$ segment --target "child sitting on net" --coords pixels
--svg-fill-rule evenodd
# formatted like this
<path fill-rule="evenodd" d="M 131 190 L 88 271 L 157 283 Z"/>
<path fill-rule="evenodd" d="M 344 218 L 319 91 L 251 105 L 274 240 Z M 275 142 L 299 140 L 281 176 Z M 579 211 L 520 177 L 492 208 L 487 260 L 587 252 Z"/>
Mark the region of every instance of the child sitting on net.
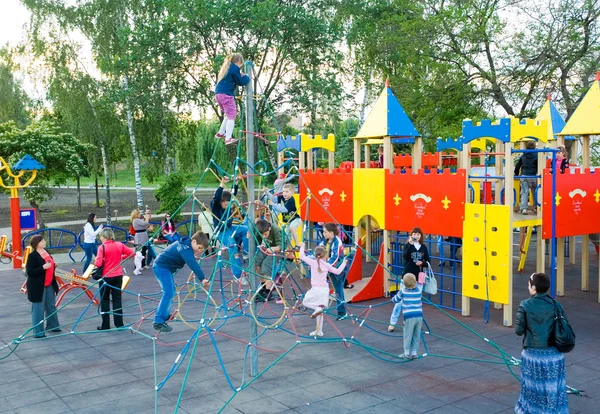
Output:
<path fill-rule="evenodd" d="M 328 273 L 338 275 L 343 271 L 347 264 L 347 259 L 344 259 L 342 263 L 339 267 L 335 267 L 327 262 L 327 252 L 323 246 L 317 246 L 314 252 L 315 258 L 306 256 L 304 242 L 300 247 L 300 260 L 309 265 L 310 269 L 311 288 L 304 296 L 303 304 L 306 308 L 315 309 L 310 318 L 316 318 L 316 327 L 315 331 L 311 332 L 309 336 L 323 336 L 323 311 L 328 306 L 329 300 L 329 285 L 327 281 L 327 277 Z"/>
<path fill-rule="evenodd" d="M 293 196 L 295 192 L 295 185 L 288 183 L 283 185 L 283 190 L 281 195 L 273 195 L 268 202 L 269 206 L 277 213 L 282 215 L 282 222 L 287 229 L 289 234 L 289 239 L 293 242 L 291 247 L 299 247 L 299 242 L 297 232 L 298 228 L 303 225 L 297 210 L 297 208 L 295 200 Z"/>
<path fill-rule="evenodd" d="M 399 292 L 390 300 L 396 304 L 394 310 L 398 309 L 402 312 L 404 321 L 403 342 L 404 353 L 400 356 L 405 359 L 417 359 L 417 353 L 420 341 L 421 328 L 423 320 L 422 301 L 422 295 L 423 285 L 417 284 L 416 276 L 411 273 L 406 273 L 402 280 Z"/>

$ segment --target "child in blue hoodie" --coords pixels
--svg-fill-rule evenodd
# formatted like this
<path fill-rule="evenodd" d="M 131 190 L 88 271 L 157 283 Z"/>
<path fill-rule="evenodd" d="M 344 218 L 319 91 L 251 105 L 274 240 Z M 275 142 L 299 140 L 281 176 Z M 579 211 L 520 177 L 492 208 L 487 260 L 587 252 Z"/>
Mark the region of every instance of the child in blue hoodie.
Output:
<path fill-rule="evenodd" d="M 234 53 L 226 58 L 219 72 L 215 93 L 215 98 L 217 103 L 224 113 L 223 121 L 219 131 L 214 137 L 221 139 L 225 138 L 225 143 L 228 144 L 234 142 L 232 138 L 233 131 L 237 114 L 236 104 L 234 98 L 234 94 L 237 87 L 246 85 L 250 82 L 250 77 L 241 72 L 241 68 L 244 62 L 242 54 Z"/>
<path fill-rule="evenodd" d="M 154 329 L 163 332 L 168 332 L 172 331 L 172 327 L 166 324 L 170 317 L 170 306 L 175 293 L 175 285 L 173 273 L 181 269 L 187 264 L 205 288 L 209 285 L 209 281 L 205 277 L 203 272 L 195 256 L 202 254 L 209 244 L 207 234 L 200 232 L 196 232 L 191 238 L 184 237 L 168 246 L 164 251 L 160 253 L 156 259 L 152 268 L 156 278 L 161 286 L 163 294 L 156 312 L 153 325 Z"/>

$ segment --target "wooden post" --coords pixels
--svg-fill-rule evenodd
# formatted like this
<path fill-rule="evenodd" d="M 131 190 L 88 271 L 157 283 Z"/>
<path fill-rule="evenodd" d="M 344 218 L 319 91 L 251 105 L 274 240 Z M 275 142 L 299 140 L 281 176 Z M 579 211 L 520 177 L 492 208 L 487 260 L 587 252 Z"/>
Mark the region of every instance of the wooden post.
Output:
<path fill-rule="evenodd" d="M 569 246 L 569 261 L 571 265 L 575 264 L 576 254 L 576 249 L 575 251 L 576 245 L 576 238 L 577 237 L 574 236 L 570 237 Z"/>
<path fill-rule="evenodd" d="M 361 147 L 360 149 L 361 140 L 356 138 L 353 140 L 354 148 L 354 168 L 361 168 Z"/>
<path fill-rule="evenodd" d="M 461 155 L 458 158 L 458 164 L 459 168 L 464 169 L 466 174 L 466 178 L 465 182 L 466 188 L 466 203 L 470 203 L 469 178 L 471 166 L 471 159 L 469 155 L 471 148 L 471 144 L 467 142 L 463 147 Z M 470 316 L 470 298 L 461 294 L 462 304 L 462 316 Z"/>
<path fill-rule="evenodd" d="M 545 258 L 546 246 L 545 242 L 542 237 L 542 225 L 537 226 L 537 230 L 536 253 L 537 251 L 536 258 L 536 272 L 545 273 Z"/>
<path fill-rule="evenodd" d="M 307 169 L 315 171 L 314 161 L 314 155 L 312 147 L 311 149 L 306 150 L 306 165 Z"/>
<path fill-rule="evenodd" d="M 415 137 L 415 143 L 413 144 L 412 159 L 412 173 L 414 174 L 418 173 L 418 170 L 422 168 L 422 161 L 423 151 L 422 146 L 423 144 L 422 137 Z"/>
<path fill-rule="evenodd" d="M 581 273 L 581 289 L 584 291 L 589 291 L 589 236 L 590 235 L 586 234 L 582 236 L 582 244 Z M 582 135 L 582 170 L 584 171 L 590 167 L 590 135 Z"/>
<path fill-rule="evenodd" d="M 505 166 L 506 176 L 512 179 L 505 179 L 505 201 L 506 205 L 511 206 L 508 225 L 511 230 L 508 244 L 509 251 L 512 258 L 513 244 L 513 234 L 512 230 L 513 226 L 513 211 L 512 207 L 514 199 L 513 191 L 514 187 L 514 182 L 512 173 L 514 170 L 514 162 L 511 151 L 513 145 L 509 142 L 504 145 L 504 151 L 506 155 L 505 162 Z M 504 326 L 512 326 L 512 322 L 513 318 L 512 314 L 513 308 L 513 272 L 512 259 L 511 264 L 508 268 L 508 304 L 504 306 L 503 313 Z"/>
<path fill-rule="evenodd" d="M 383 146 L 384 150 L 383 167 L 384 169 L 388 169 L 392 174 L 394 171 L 393 156 L 393 152 L 391 140 L 391 137 L 387 136 L 383 138 L 384 143 Z"/>
<path fill-rule="evenodd" d="M 301 151 L 299 151 L 298 154 L 298 167 L 300 171 L 302 171 L 306 169 L 305 158 L 305 152 Z"/>
<path fill-rule="evenodd" d="M 335 165 L 335 152 L 333 151 L 328 151 L 328 163 L 329 173 L 332 173 L 334 169 Z"/>
<path fill-rule="evenodd" d="M 370 157 L 371 159 L 370 150 L 370 146 L 369 144 L 365 144 L 364 146 L 365 164 L 365 168 L 370 168 Z"/>

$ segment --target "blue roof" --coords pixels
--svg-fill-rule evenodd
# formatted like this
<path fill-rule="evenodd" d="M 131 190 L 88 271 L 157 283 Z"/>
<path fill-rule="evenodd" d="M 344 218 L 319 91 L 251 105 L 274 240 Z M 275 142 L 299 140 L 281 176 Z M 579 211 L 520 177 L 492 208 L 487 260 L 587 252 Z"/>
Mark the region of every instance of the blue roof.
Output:
<path fill-rule="evenodd" d="M 40 163 L 32 157 L 30 155 L 26 154 L 23 158 L 10 168 L 14 171 L 29 170 L 40 170 L 45 169 L 45 166 Z"/>
<path fill-rule="evenodd" d="M 551 100 L 550 102 L 550 112 L 552 127 L 552 132 L 556 139 L 556 134 L 559 134 L 563 129 L 566 123 L 561 115 Z M 567 140 L 575 140 L 575 136 L 565 136 L 564 139 Z"/>

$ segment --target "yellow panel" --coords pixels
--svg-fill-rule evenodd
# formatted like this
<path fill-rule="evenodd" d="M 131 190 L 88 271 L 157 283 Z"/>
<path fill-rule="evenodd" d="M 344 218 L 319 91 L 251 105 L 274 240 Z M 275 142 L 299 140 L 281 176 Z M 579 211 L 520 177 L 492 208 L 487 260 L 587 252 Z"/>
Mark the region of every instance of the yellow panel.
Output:
<path fill-rule="evenodd" d="M 376 219 L 380 228 L 385 228 L 385 169 L 353 169 L 353 222 L 356 227 L 361 219 L 364 215 L 369 215 Z"/>
<path fill-rule="evenodd" d="M 478 149 L 484 152 L 486 151 L 486 139 L 484 138 L 481 138 L 471 141 L 471 148 Z"/>
<path fill-rule="evenodd" d="M 594 81 L 591 87 L 580 104 L 572 115 L 559 135 L 596 135 L 600 134 L 600 81 Z"/>
<path fill-rule="evenodd" d="M 550 108 L 550 102 L 551 101 L 547 100 L 536 116 L 535 121 L 546 121 L 547 125 L 547 133 L 545 142 L 552 141 L 555 139 L 553 132 L 552 122 L 552 118 Z"/>
<path fill-rule="evenodd" d="M 463 230 L 463 271 L 462 292 L 463 296 L 505 304 L 509 301 L 509 272 L 512 265 L 512 229 L 509 225 L 510 219 L 510 207 L 501 205 L 478 205 L 467 203 L 465 207 L 465 218 Z"/>
<path fill-rule="evenodd" d="M 388 135 L 388 127 L 387 123 L 388 119 L 388 110 L 387 106 L 388 98 L 387 88 L 383 88 L 382 92 L 357 135 L 356 138 L 368 138 L 383 137 Z"/>
<path fill-rule="evenodd" d="M 301 140 L 301 151 L 305 152 L 306 151 L 316 148 L 322 148 L 332 152 L 336 151 L 335 150 L 335 136 L 332 134 L 327 135 L 325 138 L 321 135 L 317 135 L 313 136 L 303 134 Z"/>
<path fill-rule="evenodd" d="M 511 117 L 510 140 L 510 142 L 516 142 L 521 140 L 524 138 L 534 138 L 542 142 L 548 142 L 548 121 L 544 120 L 537 121 L 532 119 L 525 119 L 525 124 L 521 124 L 519 119 Z"/>

